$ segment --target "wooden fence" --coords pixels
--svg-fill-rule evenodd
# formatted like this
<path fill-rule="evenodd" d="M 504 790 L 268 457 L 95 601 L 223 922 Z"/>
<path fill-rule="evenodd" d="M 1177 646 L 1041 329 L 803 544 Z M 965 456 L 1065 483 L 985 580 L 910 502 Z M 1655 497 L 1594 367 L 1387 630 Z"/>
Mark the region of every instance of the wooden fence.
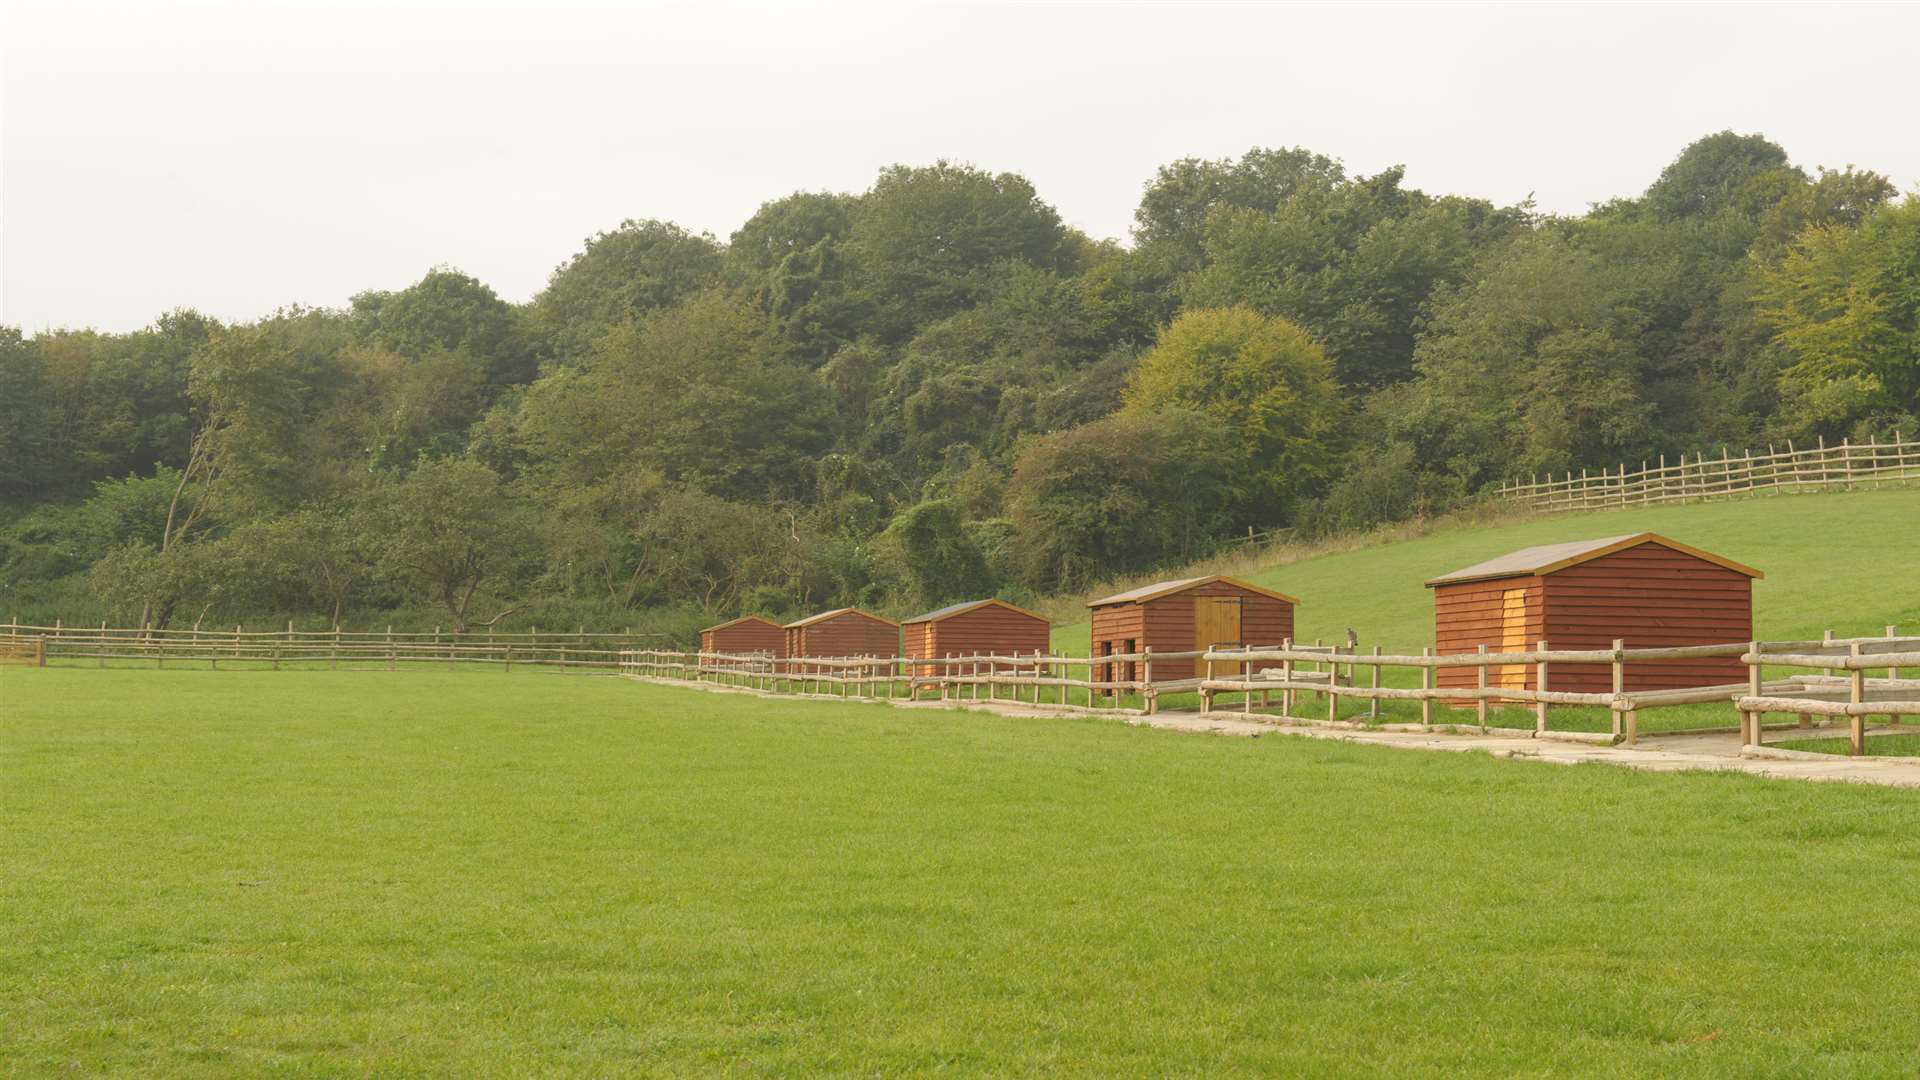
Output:
<path fill-rule="evenodd" d="M 1764 454 L 1748 450 L 1737 456 L 1723 449 L 1719 457 L 1681 455 L 1678 463 L 1669 464 L 1664 456 L 1630 473 L 1624 464 L 1613 468 L 1510 482 L 1502 486 L 1498 497 L 1542 512 L 1597 509 L 1734 498 L 1767 492 L 1780 494 L 1896 484 L 1920 480 L 1920 442 L 1902 441 L 1897 433 L 1893 441 L 1827 445 L 1823 438 L 1812 448 L 1768 449 Z"/>
<path fill-rule="evenodd" d="M 109 661 L 145 661 L 162 668 L 171 663 L 280 668 L 284 666 L 397 669 L 402 664 L 439 663 L 495 664 L 509 670 L 516 664 L 617 669 L 620 653 L 652 637 L 628 632 L 550 631 L 455 633 L 436 630 L 432 632 L 275 629 L 249 631 L 238 625 L 230 631 L 190 628 L 164 630 L 69 626 L 57 621 L 52 627 L 14 623 L 0 624 L 0 652 L 36 648 L 41 663 L 91 661 L 105 667 Z"/>
<path fill-rule="evenodd" d="M 1743 659 L 1749 666 L 1749 684 L 1734 702 L 1739 711 L 1742 742 L 1750 746 L 1763 745 L 1762 723 L 1766 714 L 1778 712 L 1796 714 L 1799 728 L 1811 728 L 1815 715 L 1848 720 L 1850 755 L 1864 754 L 1868 717 L 1883 716 L 1897 729 L 1903 716 L 1920 715 L 1920 679 L 1901 678 L 1902 667 L 1920 667 L 1920 638 L 1897 636 L 1892 626 L 1879 638 L 1836 639 L 1830 634 L 1818 642 L 1753 642 Z M 1763 682 L 1760 674 L 1768 666 L 1819 669 L 1821 674 L 1801 674 L 1780 681 Z M 1884 672 L 1883 678 L 1869 677 L 1875 669 Z"/>
<path fill-rule="evenodd" d="M 1748 656 L 1755 642 L 1633 649 L 1618 640 L 1607 650 L 1537 650 L 1438 655 L 1429 647 L 1417 656 L 1323 646 L 1250 647 L 1176 653 L 1144 652 L 1095 658 L 1042 655 L 976 655 L 926 659 L 859 657 L 777 660 L 765 655 L 634 649 L 621 655 L 620 669 L 634 677 L 715 683 L 781 695 L 999 703 L 1058 708 L 1152 714 L 1170 694 L 1195 693 L 1201 715 L 1230 712 L 1273 719 L 1365 724 L 1381 720 L 1380 702 L 1406 699 L 1420 703 L 1420 727 L 1435 729 L 1489 728 L 1491 706 L 1532 705 L 1535 734 L 1635 744 L 1641 712 L 1704 703 L 1733 703 L 1750 689 L 1750 682 L 1655 690 L 1627 690 L 1630 664 L 1691 658 Z M 1611 693 L 1576 693 L 1550 689 L 1554 664 L 1607 664 L 1613 673 Z M 1566 732 L 1551 726 L 1552 706 L 1584 706 L 1609 710 L 1613 718 L 1610 732 Z M 1202 677 L 1156 681 L 1153 660 L 1198 659 L 1205 665 Z M 1536 684 L 1533 689 L 1497 685 L 1500 672 L 1512 665 L 1532 665 Z M 1474 687 L 1438 687 L 1437 672 L 1450 666 L 1476 669 Z M 1416 669 L 1419 688 L 1388 687 L 1382 673 L 1393 667 Z M 1340 721 L 1341 702 L 1352 698 L 1369 703 L 1365 720 Z M 1804 690 L 1805 680 L 1778 679 L 1757 684 L 1769 693 Z M 1324 705 L 1324 716 L 1303 716 L 1300 704 L 1310 696 Z M 1138 672 L 1134 680 L 1099 678 L 1101 670 Z M 1877 647 L 1908 642 L 1920 650 L 1920 639 L 1875 638 Z M 1795 650 L 1806 642 L 1763 643 L 1774 650 Z M 1436 704 L 1460 714 L 1460 720 L 1436 718 Z M 1844 647 L 1849 640 L 1829 637 L 1816 645 Z M 1237 695 L 1237 709 L 1223 699 Z"/>

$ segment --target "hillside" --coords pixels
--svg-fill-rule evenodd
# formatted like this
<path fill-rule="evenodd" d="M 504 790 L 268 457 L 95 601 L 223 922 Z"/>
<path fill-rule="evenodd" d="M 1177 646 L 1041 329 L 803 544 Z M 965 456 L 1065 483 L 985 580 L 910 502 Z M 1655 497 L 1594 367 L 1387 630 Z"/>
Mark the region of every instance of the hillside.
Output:
<path fill-rule="evenodd" d="M 1653 530 L 1761 569 L 1768 576 L 1755 584 L 1756 633 L 1769 638 L 1810 637 L 1830 628 L 1843 633 L 1876 633 L 1888 624 L 1920 626 L 1920 575 L 1911 563 L 1920 519 L 1920 490 L 1906 489 L 1758 498 L 1712 503 L 1545 517 L 1491 527 L 1445 529 L 1423 537 L 1311 558 L 1244 575 L 1248 580 L 1300 597 L 1298 624 L 1301 639 L 1340 639 L 1351 626 L 1364 644 L 1414 650 L 1432 641 L 1432 602 L 1423 580 L 1525 546 Z M 1078 654 L 1088 649 L 1089 626 L 1083 621 L 1057 629 L 1055 643 Z"/>

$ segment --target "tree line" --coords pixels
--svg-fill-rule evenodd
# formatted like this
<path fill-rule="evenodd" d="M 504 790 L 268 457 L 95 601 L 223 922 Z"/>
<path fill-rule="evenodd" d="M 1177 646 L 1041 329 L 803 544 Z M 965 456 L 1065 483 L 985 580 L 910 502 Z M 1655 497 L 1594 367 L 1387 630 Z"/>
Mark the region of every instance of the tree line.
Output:
<path fill-rule="evenodd" d="M 158 624 L 246 614 L 351 621 L 400 612 L 465 628 L 502 619 L 687 627 L 749 609 L 784 614 L 854 603 L 898 611 L 984 595 L 1041 596 L 1203 556 L 1250 528 L 1332 532 L 1440 512 L 1513 475 L 1637 460 L 1681 449 L 1913 431 L 1920 406 L 1920 202 L 1871 170 L 1803 170 L 1766 137 L 1720 132 L 1689 145 L 1644 191 L 1569 217 L 1407 187 L 1401 167 L 1366 177 L 1307 149 L 1254 149 L 1235 159 L 1174 161 L 1145 184 L 1128 245 L 1071 230 L 1024 177 L 951 163 L 885 169 L 865 193 L 801 192 L 768 202 L 724 241 L 659 220 L 630 220 L 588 239 L 529 303 L 514 305 L 460 270 L 438 267 L 404 290 L 357 294 L 346 309 L 287 308 L 238 325 L 179 310 L 134 333 L 0 331 L 0 609 Z"/>

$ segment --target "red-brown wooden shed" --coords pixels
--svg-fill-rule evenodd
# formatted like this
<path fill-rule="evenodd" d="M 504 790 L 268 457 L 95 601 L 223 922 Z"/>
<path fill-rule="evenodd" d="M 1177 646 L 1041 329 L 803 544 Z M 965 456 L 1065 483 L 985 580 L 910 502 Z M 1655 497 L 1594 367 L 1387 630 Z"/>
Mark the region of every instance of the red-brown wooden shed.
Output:
<path fill-rule="evenodd" d="M 898 657 L 901 653 L 899 624 L 854 608 L 843 608 L 820 613 L 785 626 L 785 656 L 790 659 L 804 657 L 842 658 L 861 657 Z"/>
<path fill-rule="evenodd" d="M 1278 646 L 1293 636 L 1295 598 L 1219 574 L 1156 583 L 1090 602 L 1093 656 L 1138 653 L 1150 647 L 1156 653 L 1188 652 L 1223 645 Z M 1194 678 L 1200 669 L 1195 660 L 1154 660 L 1152 674 L 1156 681 Z M 1134 664 L 1096 665 L 1095 681 L 1129 681 L 1142 674 Z M 1215 665 L 1216 676 L 1232 673 L 1227 665 Z"/>
<path fill-rule="evenodd" d="M 1050 646 L 1051 625 L 1045 617 L 998 599 L 983 599 L 954 604 L 908 619 L 902 624 L 907 658 L 920 659 L 975 655 L 1027 655 L 1046 652 Z M 922 665 L 916 673 L 929 676 L 943 673 L 933 665 Z"/>
<path fill-rule="evenodd" d="M 784 628 L 779 624 L 757 615 L 747 615 L 701 630 L 701 652 L 737 655 L 762 654 L 777 659 L 784 657 L 786 640 Z"/>
<path fill-rule="evenodd" d="M 1474 652 L 1483 643 L 1491 652 L 1526 652 L 1545 639 L 1552 649 L 1610 649 L 1617 638 L 1629 648 L 1654 648 L 1747 642 L 1752 639 L 1752 583 L 1762 571 L 1653 533 L 1636 534 L 1526 548 L 1428 580 L 1435 599 L 1437 650 L 1443 654 Z M 1663 689 L 1739 683 L 1748 671 L 1736 656 L 1627 663 L 1625 690 Z M 1554 664 L 1549 667 L 1549 690 L 1604 693 L 1612 691 L 1612 668 L 1606 664 Z M 1490 671 L 1490 686 L 1535 689 L 1537 668 L 1532 665 L 1511 665 Z M 1439 668 L 1439 687 L 1475 686 L 1477 668 Z"/>

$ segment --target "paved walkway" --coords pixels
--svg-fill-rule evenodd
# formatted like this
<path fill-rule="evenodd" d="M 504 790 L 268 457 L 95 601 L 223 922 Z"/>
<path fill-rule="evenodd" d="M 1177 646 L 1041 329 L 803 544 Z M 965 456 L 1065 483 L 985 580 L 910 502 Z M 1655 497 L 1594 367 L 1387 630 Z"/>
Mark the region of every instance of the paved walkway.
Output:
<path fill-rule="evenodd" d="M 1749 750 L 1742 747 L 1737 732 L 1641 736 L 1635 748 L 1534 737 L 1530 732 L 1494 730 L 1482 735 L 1322 726 L 1226 713 L 1168 712 L 1150 716 L 1127 713 L 1098 713 L 1136 725 L 1176 731 L 1250 737 L 1278 734 L 1412 750 L 1489 753 L 1493 756 L 1561 764 L 1602 763 L 1655 772 L 1702 770 L 1737 772 L 1783 779 L 1853 782 L 1920 789 L 1920 759 L 1849 757 L 1765 748 Z M 1042 717 L 1061 716 L 1060 710 L 1038 709 L 1001 702 L 991 704 L 895 703 L 911 708 L 978 708 L 1004 715 Z M 1808 738 L 1844 735 L 1844 727 L 1806 731 Z M 1790 737 L 1775 731 L 1772 738 Z M 1910 724 L 1904 731 L 1920 730 Z"/>
<path fill-rule="evenodd" d="M 1735 730 L 1705 734 L 1641 735 L 1636 748 L 1533 737 L 1531 732 L 1496 729 L 1485 734 L 1371 729 L 1358 726 L 1332 727 L 1236 713 L 1166 712 L 1150 716 L 1118 712 L 1081 712 L 1003 702 L 890 701 L 887 702 L 901 708 L 941 710 L 981 710 L 1014 717 L 1055 718 L 1065 715 L 1093 715 L 1164 730 L 1247 737 L 1275 734 L 1340 741 L 1399 749 L 1450 752 L 1482 752 L 1497 757 L 1562 764 L 1601 763 L 1655 772 L 1722 771 L 1793 780 L 1864 783 L 1920 789 L 1920 758 L 1850 758 L 1769 748 L 1744 749 Z M 705 690 L 767 696 L 758 691 L 707 683 L 649 680 Z M 1843 736 L 1845 728 L 1833 727 L 1803 733 L 1809 737 Z M 1786 735 L 1776 730 L 1771 738 L 1799 737 L 1799 731 Z M 1920 726 L 1908 725 L 1900 731 L 1920 732 Z"/>

